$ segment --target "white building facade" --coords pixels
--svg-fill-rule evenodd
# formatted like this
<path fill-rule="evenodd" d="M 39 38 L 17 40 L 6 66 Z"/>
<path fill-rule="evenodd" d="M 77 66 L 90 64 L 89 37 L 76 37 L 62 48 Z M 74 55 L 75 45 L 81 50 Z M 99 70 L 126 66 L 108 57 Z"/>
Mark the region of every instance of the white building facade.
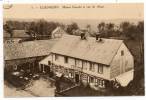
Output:
<path fill-rule="evenodd" d="M 110 81 L 115 80 L 119 82 L 122 86 L 127 86 L 128 83 L 133 79 L 134 61 L 133 57 L 128 49 L 125 45 L 122 40 L 104 39 L 100 41 L 98 41 L 94 38 L 88 37 L 87 39 L 83 39 L 79 36 L 64 35 L 56 44 L 51 51 L 50 55 L 44 59 L 40 62 L 39 61 L 40 66 L 40 70 L 44 72 L 47 71 L 53 71 L 57 76 L 61 76 L 62 74 L 67 78 L 77 83 L 82 83 L 85 85 L 89 84 L 91 87 L 95 89 L 100 88 L 105 88 L 109 85 L 106 84 Z M 129 77 L 128 79 L 123 77 Z"/>

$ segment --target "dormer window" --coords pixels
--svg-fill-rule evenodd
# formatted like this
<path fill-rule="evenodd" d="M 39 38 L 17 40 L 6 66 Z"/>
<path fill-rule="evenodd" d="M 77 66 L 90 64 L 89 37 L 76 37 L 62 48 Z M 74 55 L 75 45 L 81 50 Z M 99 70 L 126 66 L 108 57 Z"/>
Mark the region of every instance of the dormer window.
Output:
<path fill-rule="evenodd" d="M 124 51 L 122 49 L 121 54 L 122 57 L 124 55 Z"/>

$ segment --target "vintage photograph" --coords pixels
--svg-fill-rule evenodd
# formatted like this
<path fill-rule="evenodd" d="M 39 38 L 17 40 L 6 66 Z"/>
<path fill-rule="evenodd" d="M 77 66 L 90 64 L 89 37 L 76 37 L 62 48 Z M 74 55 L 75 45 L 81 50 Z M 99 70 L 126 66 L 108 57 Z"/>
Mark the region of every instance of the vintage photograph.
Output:
<path fill-rule="evenodd" d="M 96 4 L 3 4 L 3 32 L 4 64 L 3 68 L 4 72 L 4 97 L 8 98 L 13 97 L 82 97 L 116 96 L 145 96 L 144 75 L 144 3 L 106 3 L 100 4 Z"/>

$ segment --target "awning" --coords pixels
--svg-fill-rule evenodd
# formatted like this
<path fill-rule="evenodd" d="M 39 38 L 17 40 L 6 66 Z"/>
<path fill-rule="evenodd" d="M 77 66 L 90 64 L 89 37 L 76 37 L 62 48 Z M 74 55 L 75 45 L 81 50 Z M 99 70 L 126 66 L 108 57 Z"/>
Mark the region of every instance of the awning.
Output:
<path fill-rule="evenodd" d="M 130 70 L 130 71 L 124 73 L 120 75 L 115 78 L 118 83 L 120 83 L 121 86 L 126 87 L 129 83 L 129 82 L 133 80 L 134 74 L 134 70 Z"/>

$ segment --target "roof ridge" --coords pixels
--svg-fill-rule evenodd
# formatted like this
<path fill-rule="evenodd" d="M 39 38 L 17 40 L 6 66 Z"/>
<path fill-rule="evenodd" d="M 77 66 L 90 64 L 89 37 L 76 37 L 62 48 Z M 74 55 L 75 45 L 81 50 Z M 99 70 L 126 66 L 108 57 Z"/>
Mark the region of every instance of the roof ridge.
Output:
<path fill-rule="evenodd" d="M 121 44 L 122 42 L 123 44 L 122 40 L 108 39 L 103 39 L 103 42 L 97 42 L 96 39 L 97 38 L 91 37 L 86 40 L 82 40 L 81 41 L 80 36 L 68 35 L 65 34 L 55 45 L 52 49 L 51 52 L 59 54 L 73 57 L 86 60 L 99 63 L 106 64 L 108 65 L 112 59 L 115 53 L 118 49 L 118 48 Z"/>
<path fill-rule="evenodd" d="M 77 37 L 81 37 L 76 35 L 63 34 L 62 38 L 64 38 L 66 36 Z M 124 41 L 122 40 L 116 39 L 104 38 L 101 37 L 101 39 L 105 40 L 109 40 L 120 41 Z M 96 38 L 94 37 L 88 36 L 89 39 L 95 39 L 96 41 Z M 87 40 L 88 40 L 88 39 L 87 38 Z"/>

